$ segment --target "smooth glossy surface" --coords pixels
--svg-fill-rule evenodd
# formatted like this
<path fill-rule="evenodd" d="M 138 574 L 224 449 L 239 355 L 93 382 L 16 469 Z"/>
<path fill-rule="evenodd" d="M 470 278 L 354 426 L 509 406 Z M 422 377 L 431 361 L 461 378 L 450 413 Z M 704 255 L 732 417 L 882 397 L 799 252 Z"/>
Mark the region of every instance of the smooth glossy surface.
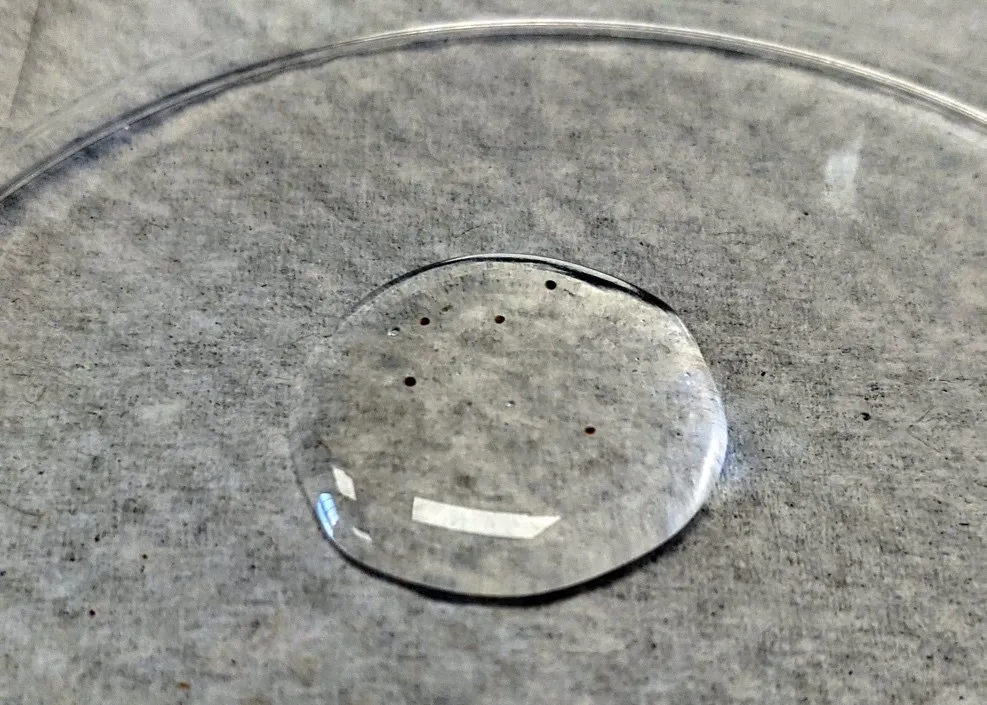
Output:
<path fill-rule="evenodd" d="M 548 592 L 593 578 L 650 551 L 679 531 L 700 508 L 722 464 L 726 445 L 726 425 L 721 400 L 698 347 L 680 319 L 658 299 L 616 279 L 583 268 L 541 258 L 494 255 L 445 262 L 392 282 L 365 300 L 313 358 L 311 368 L 297 391 L 302 406 L 295 422 L 297 471 L 325 532 L 348 555 L 398 579 L 435 588 L 478 595 L 513 596 Z"/>

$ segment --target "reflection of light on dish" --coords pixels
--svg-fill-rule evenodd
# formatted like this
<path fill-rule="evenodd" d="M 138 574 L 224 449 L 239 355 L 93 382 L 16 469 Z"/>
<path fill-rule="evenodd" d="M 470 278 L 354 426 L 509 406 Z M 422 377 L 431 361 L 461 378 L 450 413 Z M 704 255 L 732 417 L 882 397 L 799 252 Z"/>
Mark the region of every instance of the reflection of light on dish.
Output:
<path fill-rule="evenodd" d="M 351 477 L 343 469 L 333 466 L 333 473 L 337 488 L 342 495 L 352 500 L 356 500 L 355 486 Z"/>
<path fill-rule="evenodd" d="M 337 509 L 333 497 L 328 493 L 321 493 L 315 505 L 316 513 L 322 527 L 328 537 L 332 538 L 334 535 L 334 527 L 339 519 Z"/>
<path fill-rule="evenodd" d="M 346 39 L 254 63 L 190 85 L 127 111 L 42 156 L 51 145 L 41 141 L 43 151 L 38 152 L 36 134 L 23 135 L 16 143 L 0 145 L 16 157 L 9 164 L 0 163 L 0 203 L 33 180 L 85 149 L 148 118 L 253 81 L 300 68 L 305 68 L 348 56 L 407 49 L 437 41 L 467 41 L 473 39 L 537 38 L 542 37 L 630 39 L 665 44 L 699 47 L 749 56 L 852 81 L 921 105 L 951 117 L 971 122 L 979 128 L 987 126 L 987 112 L 934 90 L 873 68 L 819 53 L 762 40 L 700 29 L 644 23 L 574 18 L 561 20 L 536 18 L 489 20 L 443 24 L 396 30 Z M 67 110 L 44 125 L 53 135 L 81 121 L 80 113 L 94 105 L 115 104 L 117 96 L 108 91 Z M 34 164 L 17 170 L 18 163 L 31 163 L 36 158 Z M 201 60 L 216 61 L 216 56 L 206 55 Z"/>
<path fill-rule="evenodd" d="M 501 538 L 532 539 L 559 520 L 560 516 L 544 516 L 490 511 L 471 508 L 415 497 L 413 501 L 412 512 L 413 521 L 450 530 Z"/>
<path fill-rule="evenodd" d="M 371 536 L 366 532 L 356 527 L 351 527 L 351 530 L 354 536 L 368 542 L 372 542 Z"/>

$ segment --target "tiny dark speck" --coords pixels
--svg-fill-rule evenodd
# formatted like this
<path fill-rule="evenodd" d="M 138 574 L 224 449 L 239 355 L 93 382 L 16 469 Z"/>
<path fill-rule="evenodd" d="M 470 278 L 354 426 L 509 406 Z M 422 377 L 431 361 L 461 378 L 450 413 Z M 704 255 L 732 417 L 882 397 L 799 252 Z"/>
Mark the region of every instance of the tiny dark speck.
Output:
<path fill-rule="evenodd" d="M 89 617 L 95 617 L 96 613 L 94 610 L 90 609 L 88 612 Z"/>
<path fill-rule="evenodd" d="M 870 413 L 866 412 L 862 412 L 861 415 L 862 419 L 866 421 L 871 419 L 872 418 Z"/>
<path fill-rule="evenodd" d="M 186 682 L 179 682 L 177 687 L 182 690 L 188 690 L 190 689 L 190 685 Z"/>

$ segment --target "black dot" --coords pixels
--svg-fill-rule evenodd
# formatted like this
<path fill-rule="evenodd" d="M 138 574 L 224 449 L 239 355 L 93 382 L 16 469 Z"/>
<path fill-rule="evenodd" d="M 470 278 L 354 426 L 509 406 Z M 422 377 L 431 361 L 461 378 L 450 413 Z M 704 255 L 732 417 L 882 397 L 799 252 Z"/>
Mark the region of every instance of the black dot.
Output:
<path fill-rule="evenodd" d="M 593 426 L 589 426 L 585 427 L 584 431 L 586 435 L 592 435 L 596 433 L 596 428 Z"/>
<path fill-rule="evenodd" d="M 142 554 L 141 558 L 143 559 L 141 560 L 146 560 L 148 559 L 148 555 L 146 554 Z"/>
<path fill-rule="evenodd" d="M 89 617 L 95 617 L 96 613 L 94 610 L 90 609 L 88 612 Z"/>
<path fill-rule="evenodd" d="M 506 319 L 503 315 L 496 315 L 494 319 L 494 323 L 500 324 L 504 323 Z"/>
<path fill-rule="evenodd" d="M 861 415 L 862 419 L 866 421 L 871 419 L 872 418 L 870 413 L 866 412 L 862 412 Z"/>
<path fill-rule="evenodd" d="M 429 325 L 431 321 L 428 317 L 422 317 L 419 322 L 420 322 L 420 325 L 425 326 Z"/>
<path fill-rule="evenodd" d="M 556 289 L 557 285 L 557 283 L 553 280 L 547 280 L 545 283 L 546 288 L 550 290 L 552 290 Z"/>
<path fill-rule="evenodd" d="M 411 387 L 415 386 L 417 382 L 416 378 L 412 376 L 409 376 L 404 379 L 404 384 L 409 387 Z"/>

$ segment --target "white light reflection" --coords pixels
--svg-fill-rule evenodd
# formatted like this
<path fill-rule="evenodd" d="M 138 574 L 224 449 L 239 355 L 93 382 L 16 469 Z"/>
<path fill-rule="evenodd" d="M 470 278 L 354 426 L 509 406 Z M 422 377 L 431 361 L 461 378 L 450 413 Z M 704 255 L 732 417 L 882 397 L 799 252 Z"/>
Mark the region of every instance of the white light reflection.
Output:
<path fill-rule="evenodd" d="M 352 500 L 356 500 L 355 486 L 351 477 L 343 469 L 333 466 L 333 474 L 338 491 L 344 496 Z"/>
<path fill-rule="evenodd" d="M 559 520 L 560 516 L 543 516 L 482 510 L 425 499 L 417 496 L 413 498 L 412 517 L 413 521 L 454 531 L 502 538 L 533 539 Z"/>

